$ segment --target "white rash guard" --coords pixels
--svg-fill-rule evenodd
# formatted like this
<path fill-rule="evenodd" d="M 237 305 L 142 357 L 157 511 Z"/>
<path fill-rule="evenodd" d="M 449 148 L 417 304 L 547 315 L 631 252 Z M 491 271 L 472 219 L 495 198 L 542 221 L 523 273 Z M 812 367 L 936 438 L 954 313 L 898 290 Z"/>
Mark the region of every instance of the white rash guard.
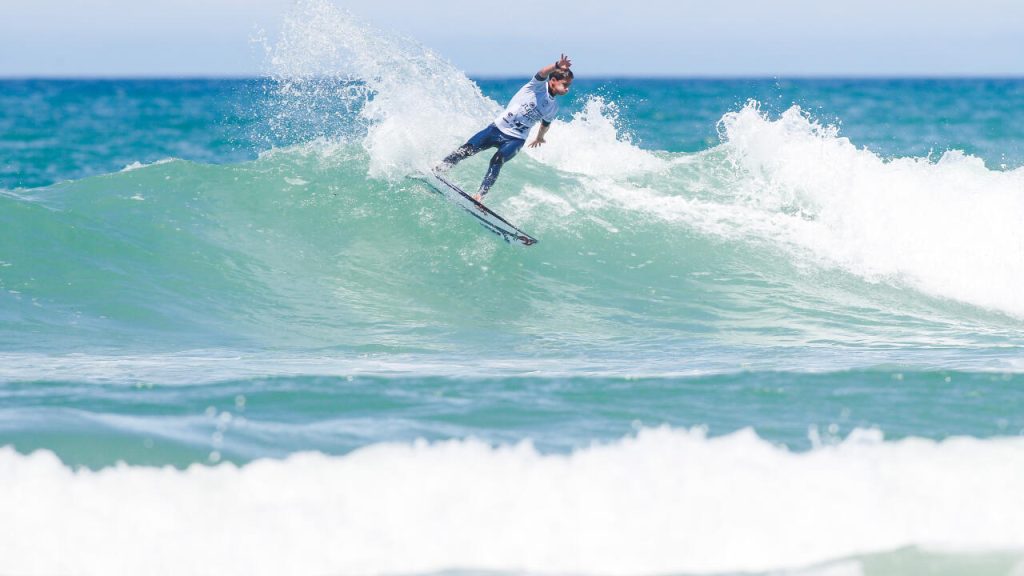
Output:
<path fill-rule="evenodd" d="M 512 98 L 503 113 L 494 120 L 495 126 L 506 135 L 525 140 L 534 124 L 542 120 L 547 123 L 553 121 L 558 109 L 558 105 L 554 97 L 549 94 L 547 87 L 547 79 L 538 80 L 535 75 Z"/>

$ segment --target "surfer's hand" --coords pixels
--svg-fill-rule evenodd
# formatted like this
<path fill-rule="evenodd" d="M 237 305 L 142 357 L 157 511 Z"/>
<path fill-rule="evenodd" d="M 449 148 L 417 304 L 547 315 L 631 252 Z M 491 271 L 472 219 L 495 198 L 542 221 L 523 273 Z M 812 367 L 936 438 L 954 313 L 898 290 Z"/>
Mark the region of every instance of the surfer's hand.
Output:
<path fill-rule="evenodd" d="M 571 59 L 567 56 L 565 54 L 561 54 L 560 59 L 556 63 L 556 68 L 562 70 L 568 70 L 571 66 Z"/>
<path fill-rule="evenodd" d="M 546 143 L 545 139 L 541 137 L 537 137 L 534 141 L 529 144 L 529 148 L 534 148 Z"/>

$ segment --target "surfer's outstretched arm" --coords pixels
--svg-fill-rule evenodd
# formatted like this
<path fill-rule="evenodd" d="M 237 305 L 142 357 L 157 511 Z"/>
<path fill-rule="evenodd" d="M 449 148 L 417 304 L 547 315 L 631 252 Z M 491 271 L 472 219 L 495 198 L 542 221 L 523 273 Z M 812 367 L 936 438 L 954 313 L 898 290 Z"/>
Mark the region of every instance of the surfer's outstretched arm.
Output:
<path fill-rule="evenodd" d="M 546 142 L 544 137 L 550 127 L 550 123 L 542 122 L 541 126 L 538 130 L 537 134 L 535 138 L 529 145 L 530 148 L 534 148 L 540 146 Z"/>

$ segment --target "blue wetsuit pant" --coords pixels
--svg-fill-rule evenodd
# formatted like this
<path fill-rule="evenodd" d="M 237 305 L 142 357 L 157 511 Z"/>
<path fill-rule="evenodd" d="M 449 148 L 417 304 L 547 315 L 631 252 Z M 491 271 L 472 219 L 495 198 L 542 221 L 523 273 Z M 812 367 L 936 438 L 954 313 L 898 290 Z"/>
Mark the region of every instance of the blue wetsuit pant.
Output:
<path fill-rule="evenodd" d="M 488 170 L 481 184 L 478 192 L 482 198 L 486 194 L 497 178 L 504 163 L 516 155 L 525 143 L 524 139 L 517 138 L 504 134 L 492 123 L 472 137 L 463 145 L 447 156 L 442 162 L 442 166 L 446 169 L 451 168 L 459 162 L 485 149 L 498 148 L 491 159 Z"/>

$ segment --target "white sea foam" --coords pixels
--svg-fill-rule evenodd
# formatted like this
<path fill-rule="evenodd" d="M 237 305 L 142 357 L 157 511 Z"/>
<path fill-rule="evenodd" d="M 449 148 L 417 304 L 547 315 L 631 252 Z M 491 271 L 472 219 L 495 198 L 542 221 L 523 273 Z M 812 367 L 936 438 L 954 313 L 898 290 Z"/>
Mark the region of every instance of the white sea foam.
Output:
<path fill-rule="evenodd" d="M 143 168 L 165 164 L 175 161 L 177 159 L 171 158 L 166 158 L 148 163 L 143 163 L 139 161 L 132 162 L 122 168 L 121 172 L 129 172 Z"/>
<path fill-rule="evenodd" d="M 608 102 L 600 97 L 590 97 L 581 111 L 574 114 L 569 122 L 559 121 L 554 122 L 544 145 L 536 148 L 526 148 L 526 153 L 536 160 L 565 172 L 570 172 L 592 176 L 627 176 L 638 173 L 659 171 L 668 167 L 668 162 L 647 151 L 642 150 L 623 135 L 618 125 L 619 108 L 612 102 Z M 534 128 L 530 138 L 532 142 L 538 128 Z"/>
<path fill-rule="evenodd" d="M 281 460 L 260 460 L 242 467 L 196 465 L 184 470 L 119 466 L 98 471 L 71 471 L 46 451 L 23 456 L 0 448 L 0 572 L 22 574 L 329 574 L 420 573 L 454 568 L 552 573 L 615 574 L 705 573 L 787 569 L 914 545 L 943 551 L 1024 550 L 1024 499 L 1018 485 L 1024 474 L 1024 438 L 883 441 L 877 432 L 858 431 L 840 443 L 797 454 L 760 439 L 750 430 L 710 439 L 701 430 L 641 429 L 637 436 L 560 455 L 541 455 L 529 444 L 494 447 L 475 441 L 373 445 L 339 458 L 306 452 Z"/>
<path fill-rule="evenodd" d="M 766 233 L 822 264 L 841 267 L 872 281 L 887 280 L 931 294 L 1024 317 L 1024 226 L 1024 169 L 1005 171 L 987 169 L 980 159 L 951 150 L 935 161 L 925 158 L 885 159 L 840 137 L 837 129 L 812 122 L 796 106 L 773 121 L 751 104 L 738 112 L 725 115 L 722 120 L 723 148 L 738 171 L 728 202 L 745 213 L 737 219 L 745 222 L 759 235 Z"/>

